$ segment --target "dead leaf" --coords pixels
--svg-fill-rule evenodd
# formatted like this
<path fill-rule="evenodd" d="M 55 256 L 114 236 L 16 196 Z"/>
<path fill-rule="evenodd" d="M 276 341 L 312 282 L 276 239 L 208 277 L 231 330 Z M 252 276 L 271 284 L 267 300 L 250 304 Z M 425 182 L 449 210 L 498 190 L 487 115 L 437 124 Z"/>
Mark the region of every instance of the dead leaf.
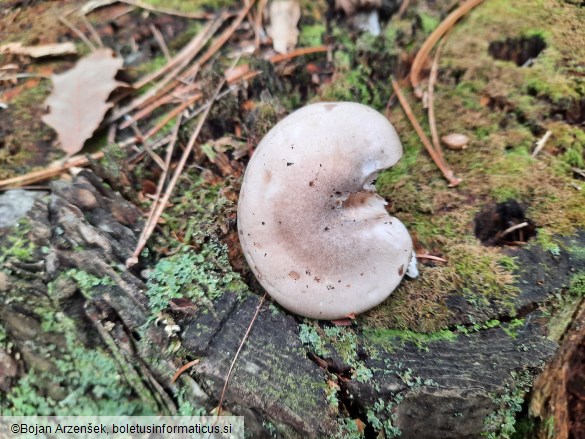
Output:
<path fill-rule="evenodd" d="M 294 48 L 297 42 L 299 32 L 297 28 L 297 24 L 301 15 L 301 9 L 298 0 L 273 0 L 270 6 L 269 11 L 271 24 L 268 30 L 268 35 L 272 38 L 274 50 L 279 53 L 286 53 L 290 48 Z"/>
<path fill-rule="evenodd" d="M 10 43 L 0 46 L 0 54 L 26 55 L 34 58 L 38 58 L 52 56 L 59 56 L 75 54 L 77 53 L 75 45 L 71 42 L 67 42 L 63 43 L 49 44 L 44 45 L 30 46 L 23 46 L 22 43 Z"/>
<path fill-rule="evenodd" d="M 112 104 L 105 102 L 113 90 L 122 84 L 114 79 L 117 72 L 123 65 L 123 59 L 113 57 L 112 49 L 99 49 L 81 60 L 71 69 L 63 73 L 52 75 L 53 91 L 44 103 L 49 107 L 50 112 L 42 117 L 42 120 L 57 132 L 61 148 L 70 156 L 80 151 L 85 141 L 92 136 L 93 132 L 97 129 L 105 114 Z"/>

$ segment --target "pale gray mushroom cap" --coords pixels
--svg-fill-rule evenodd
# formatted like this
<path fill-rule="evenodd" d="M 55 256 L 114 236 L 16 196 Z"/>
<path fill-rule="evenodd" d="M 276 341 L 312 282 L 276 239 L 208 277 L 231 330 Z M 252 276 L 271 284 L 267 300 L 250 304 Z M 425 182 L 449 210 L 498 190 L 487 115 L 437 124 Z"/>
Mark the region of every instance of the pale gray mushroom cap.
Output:
<path fill-rule="evenodd" d="M 373 181 L 378 171 L 392 166 L 402 156 L 402 147 L 393 126 L 377 111 L 358 103 L 318 103 L 301 108 L 278 123 L 261 141 L 247 167 L 241 189 L 238 207 L 238 226 L 240 241 L 246 258 L 252 270 L 267 292 L 286 309 L 307 317 L 322 319 L 337 319 L 366 311 L 383 301 L 399 284 L 408 266 L 412 252 L 412 241 L 404 225 L 385 211 L 385 201 L 374 193 Z"/>

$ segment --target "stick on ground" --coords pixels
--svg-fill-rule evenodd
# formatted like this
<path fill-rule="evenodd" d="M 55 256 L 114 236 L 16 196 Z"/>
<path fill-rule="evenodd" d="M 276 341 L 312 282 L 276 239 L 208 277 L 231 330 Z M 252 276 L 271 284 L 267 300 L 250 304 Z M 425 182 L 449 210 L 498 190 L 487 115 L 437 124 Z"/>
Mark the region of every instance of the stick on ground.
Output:
<path fill-rule="evenodd" d="M 432 49 L 439 40 L 459 19 L 476 6 L 480 4 L 484 0 L 469 0 L 460 6 L 448 16 L 443 21 L 431 34 L 423 44 L 419 50 L 412 64 L 410 76 L 410 81 L 418 97 L 423 96 L 419 87 L 420 83 L 420 74 L 426 60 Z"/>
<path fill-rule="evenodd" d="M 446 179 L 448 180 L 450 188 L 458 185 L 462 180 L 456 177 L 451 169 L 447 165 L 438 155 L 424 131 L 416 119 L 409 104 L 402 93 L 400 88 L 395 80 L 392 78 L 392 85 L 402 107 L 405 113 L 429 154 Z"/>

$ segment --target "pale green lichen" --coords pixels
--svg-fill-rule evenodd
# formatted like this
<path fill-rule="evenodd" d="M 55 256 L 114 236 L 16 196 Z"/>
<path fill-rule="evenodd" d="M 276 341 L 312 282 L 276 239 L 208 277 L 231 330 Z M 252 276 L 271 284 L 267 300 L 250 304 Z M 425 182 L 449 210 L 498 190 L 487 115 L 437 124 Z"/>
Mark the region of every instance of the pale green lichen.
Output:
<path fill-rule="evenodd" d="M 516 416 L 522 409 L 526 395 L 530 390 L 534 377 L 527 371 L 523 371 L 515 372 L 511 372 L 509 383 L 505 385 L 504 393 L 491 397 L 498 408 L 484 419 L 484 432 L 481 434 L 489 439 L 510 439 L 516 430 Z"/>
<path fill-rule="evenodd" d="M 154 316 L 166 309 L 172 299 L 184 298 L 192 301 L 195 305 L 200 304 L 209 305 L 211 301 L 218 298 L 227 290 L 234 292 L 243 292 L 246 288 L 239 275 L 232 270 L 228 260 L 226 246 L 217 242 L 211 241 L 205 244 L 198 253 L 185 247 L 177 254 L 160 260 L 149 275 L 146 293 Z"/>

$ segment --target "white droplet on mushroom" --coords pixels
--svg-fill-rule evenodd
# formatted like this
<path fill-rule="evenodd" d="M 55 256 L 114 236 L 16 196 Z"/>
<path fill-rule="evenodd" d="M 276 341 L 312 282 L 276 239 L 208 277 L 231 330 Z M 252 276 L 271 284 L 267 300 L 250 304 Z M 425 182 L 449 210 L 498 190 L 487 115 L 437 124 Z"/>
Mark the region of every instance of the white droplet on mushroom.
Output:
<path fill-rule="evenodd" d="M 307 106 L 291 114 L 275 126 L 259 144 L 245 172 L 238 208 L 239 235 L 246 259 L 266 291 L 285 308 L 303 316 L 324 319 L 336 319 L 363 312 L 377 305 L 390 295 L 400 282 L 410 262 L 412 254 L 412 241 L 404 225 L 386 212 L 384 200 L 376 194 L 373 184 L 378 172 L 395 164 L 402 155 L 402 147 L 394 128 L 381 114 L 366 106 L 355 103 L 320 103 Z"/>

